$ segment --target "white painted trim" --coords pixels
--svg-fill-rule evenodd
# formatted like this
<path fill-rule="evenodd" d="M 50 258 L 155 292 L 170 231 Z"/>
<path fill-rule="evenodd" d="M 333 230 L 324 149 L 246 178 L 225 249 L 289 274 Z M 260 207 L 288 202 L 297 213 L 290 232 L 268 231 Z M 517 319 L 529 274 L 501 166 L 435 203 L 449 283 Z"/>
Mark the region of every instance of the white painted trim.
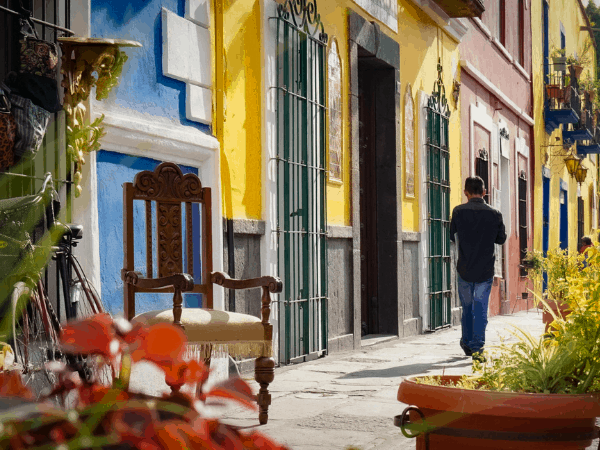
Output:
<path fill-rule="evenodd" d="M 262 185 L 263 209 L 262 213 L 265 223 L 265 234 L 261 239 L 260 245 L 261 259 L 261 273 L 265 275 L 279 276 L 278 268 L 277 235 L 274 231 L 277 227 L 277 163 L 275 159 L 277 152 L 277 141 L 276 90 L 271 88 L 276 85 L 276 66 L 277 50 L 276 21 L 267 19 L 271 17 L 275 17 L 277 4 L 272 1 L 261 2 L 263 22 L 262 43 L 261 47 L 264 72 L 262 79 L 262 87 L 265 97 L 265 106 L 262 110 L 262 121 L 264 125 L 261 138 L 262 149 Z M 273 358 L 279 362 L 279 302 L 280 293 L 273 295 L 272 312 L 269 320 L 273 326 Z"/>
<path fill-rule="evenodd" d="M 465 36 L 468 30 L 468 24 L 460 19 L 450 19 L 449 23 L 444 29 L 448 34 L 458 42 L 461 42 L 463 37 Z"/>
<path fill-rule="evenodd" d="M 105 114 L 104 126 L 106 134 L 101 140 L 101 149 L 164 161 L 169 161 L 198 168 L 199 177 L 204 187 L 211 187 L 213 213 L 212 218 L 213 242 L 213 271 L 223 271 L 223 228 L 220 177 L 220 149 L 217 139 L 196 129 L 173 123 L 169 125 L 154 121 L 152 117 L 144 118 L 128 114 L 126 110 L 101 108 L 105 105 L 95 104 L 94 116 Z M 224 310 L 224 293 L 222 288 L 215 288 L 213 296 L 214 309 Z"/>
<path fill-rule="evenodd" d="M 560 181 L 560 188 L 568 193 L 568 182 L 567 182 L 561 178 Z"/>
<path fill-rule="evenodd" d="M 75 251 L 87 277 L 97 291 L 101 299 L 101 281 L 98 212 L 97 185 L 96 154 L 92 152 L 86 156 L 86 163 L 82 168 L 82 195 L 78 198 L 74 198 L 72 206 L 72 222 L 83 225 L 85 235 Z M 77 35 L 86 37 L 91 34 L 91 8 L 89 0 L 71 0 L 71 28 Z M 86 105 L 91 112 L 90 101 L 85 101 Z"/>
<path fill-rule="evenodd" d="M 475 17 L 471 19 L 478 25 L 478 26 L 481 30 L 490 40 L 492 39 L 492 35 L 490 31 L 484 23 L 479 18 Z"/>
<path fill-rule="evenodd" d="M 511 63 L 513 63 L 514 59 L 512 56 L 504 46 L 498 39 L 494 37 L 492 40 L 493 44 L 497 47 L 506 59 Z"/>
<path fill-rule="evenodd" d="M 427 257 L 428 241 L 429 237 L 427 227 L 427 163 L 426 159 L 427 151 L 427 114 L 426 109 L 429 96 L 424 91 L 420 90 L 418 94 L 418 138 L 419 160 L 419 216 L 421 239 L 418 245 L 419 259 L 420 264 L 419 273 L 419 309 L 422 322 L 423 330 L 429 329 L 430 325 L 430 321 L 428 303 L 429 288 L 428 283 L 428 262 Z"/>
<path fill-rule="evenodd" d="M 458 42 L 460 42 L 469 29 L 465 22 L 458 19 L 450 18 L 443 10 L 443 9 L 432 0 L 410 0 L 424 12 L 441 28 L 451 37 Z"/>
<path fill-rule="evenodd" d="M 488 150 L 490 161 L 492 158 L 492 147 L 495 141 L 498 137 L 497 132 L 494 128 L 493 118 L 488 114 L 485 106 L 481 101 L 476 105 L 470 104 L 469 115 L 469 137 L 470 135 L 469 144 L 470 176 L 475 176 L 475 168 L 476 150 L 474 146 L 474 124 L 477 123 L 490 132 L 490 148 Z M 490 186 L 485 187 L 489 190 Z M 490 199 L 492 194 L 490 190 Z M 491 178 L 491 170 L 490 172 L 490 180 Z"/>
<path fill-rule="evenodd" d="M 518 115 L 529 125 L 533 126 L 535 123 L 534 119 L 532 118 L 519 107 L 498 88 L 491 82 L 478 70 L 468 61 L 463 59 L 460 62 L 461 67 L 479 81 L 484 87 L 490 91 L 512 110 L 514 112 Z"/>
<path fill-rule="evenodd" d="M 542 166 L 542 176 L 549 179 L 551 178 L 551 170 L 546 166 Z"/>
<path fill-rule="evenodd" d="M 531 78 L 529 74 L 527 73 L 526 69 L 521 66 L 515 59 L 513 62 L 514 67 L 521 73 L 526 80 L 526 81 L 530 83 L 531 82 Z"/>

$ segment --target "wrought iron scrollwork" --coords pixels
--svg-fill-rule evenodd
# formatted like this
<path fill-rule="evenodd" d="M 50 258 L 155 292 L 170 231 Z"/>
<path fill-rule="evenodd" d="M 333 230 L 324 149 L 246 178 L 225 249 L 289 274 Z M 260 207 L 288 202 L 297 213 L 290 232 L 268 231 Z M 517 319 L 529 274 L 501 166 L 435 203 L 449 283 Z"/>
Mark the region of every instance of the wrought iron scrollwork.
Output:
<path fill-rule="evenodd" d="M 329 36 L 325 33 L 323 24 L 320 15 L 317 11 L 317 0 L 312 0 L 286 0 L 278 6 L 278 16 L 287 21 L 294 24 L 294 26 L 310 35 L 315 37 L 323 43 L 327 43 Z"/>
<path fill-rule="evenodd" d="M 482 160 L 483 161 L 488 161 L 489 154 L 487 150 L 484 148 L 482 148 L 478 150 L 477 158 Z"/>
<path fill-rule="evenodd" d="M 450 111 L 448 103 L 446 97 L 445 89 L 442 76 L 443 68 L 441 64 L 441 58 L 440 58 L 437 65 L 438 77 L 434 84 L 432 94 L 429 98 L 428 103 L 428 107 L 433 110 L 448 118 L 450 115 Z"/>

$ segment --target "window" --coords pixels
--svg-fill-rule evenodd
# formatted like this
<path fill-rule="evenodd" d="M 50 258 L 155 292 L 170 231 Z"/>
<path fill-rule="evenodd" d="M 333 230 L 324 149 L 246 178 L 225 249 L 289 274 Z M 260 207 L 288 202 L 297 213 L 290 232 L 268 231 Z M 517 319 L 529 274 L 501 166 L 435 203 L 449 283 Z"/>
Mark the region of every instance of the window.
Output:
<path fill-rule="evenodd" d="M 448 133 L 450 112 L 443 91 L 434 91 L 428 100 L 427 111 L 427 189 L 428 198 L 427 209 L 429 239 L 428 243 L 429 285 L 429 327 L 432 331 L 451 324 L 451 297 L 450 238 L 450 193 L 449 170 L 449 148 Z M 440 65 L 438 79 L 441 85 L 441 80 L 442 69 Z"/>
<path fill-rule="evenodd" d="M 276 61 L 277 117 L 277 129 L 278 217 L 277 230 L 279 261 L 278 272 L 284 283 L 279 312 L 280 348 L 280 361 L 286 364 L 310 354 L 326 351 L 327 345 L 327 260 L 325 187 L 326 183 L 325 147 L 326 101 L 325 81 L 327 76 L 326 65 L 326 45 L 328 38 L 319 22 L 299 28 L 300 17 L 294 17 L 298 13 L 293 5 L 290 12 L 279 8 L 276 23 L 278 52 Z"/>
<path fill-rule="evenodd" d="M 497 17 L 496 30 L 496 39 L 503 45 L 505 45 L 505 0 L 497 0 L 498 13 Z"/>
<path fill-rule="evenodd" d="M 543 59 L 544 68 L 545 82 L 547 83 L 549 80 L 549 35 L 549 6 L 546 0 L 543 3 L 543 51 L 544 61 Z"/>
<path fill-rule="evenodd" d="M 518 9 L 517 13 L 518 17 L 517 50 L 518 63 L 523 67 L 525 66 L 525 27 L 524 0 L 518 0 Z"/>
<path fill-rule="evenodd" d="M 332 39 L 328 55 L 328 117 L 329 151 L 329 180 L 342 182 L 342 92 L 341 67 L 341 63 L 336 40 Z"/>
<path fill-rule="evenodd" d="M 481 148 L 477 153 L 475 171 L 477 176 L 481 177 L 483 179 L 486 190 L 486 194 L 484 197 L 486 203 L 490 204 L 490 195 L 489 172 L 489 168 L 488 164 L 489 158 L 489 153 L 485 148 Z"/>
<path fill-rule="evenodd" d="M 527 211 L 527 178 L 526 172 L 522 170 L 519 175 L 518 184 L 519 217 L 519 236 L 520 258 L 520 262 L 524 259 L 527 253 L 528 230 Z M 523 274 L 524 269 L 522 267 L 521 272 L 521 276 L 526 276 L 526 270 Z"/>

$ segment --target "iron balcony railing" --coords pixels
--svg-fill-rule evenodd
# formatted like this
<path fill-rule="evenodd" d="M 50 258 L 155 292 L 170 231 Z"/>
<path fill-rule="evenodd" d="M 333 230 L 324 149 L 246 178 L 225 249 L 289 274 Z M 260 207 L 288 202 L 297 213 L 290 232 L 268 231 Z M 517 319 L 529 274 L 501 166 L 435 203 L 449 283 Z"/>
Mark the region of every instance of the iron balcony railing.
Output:
<path fill-rule="evenodd" d="M 594 126 L 593 107 L 592 102 L 588 93 L 586 92 L 584 95 L 584 103 L 582 108 L 582 112 L 580 116 L 580 122 L 574 127 L 577 129 L 587 129 L 591 135 L 594 135 Z"/>
<path fill-rule="evenodd" d="M 574 110 L 580 118 L 581 114 L 581 99 L 578 88 L 576 78 L 568 76 L 563 72 L 553 72 L 547 76 L 546 89 L 546 107 L 551 110 L 570 109 Z"/>

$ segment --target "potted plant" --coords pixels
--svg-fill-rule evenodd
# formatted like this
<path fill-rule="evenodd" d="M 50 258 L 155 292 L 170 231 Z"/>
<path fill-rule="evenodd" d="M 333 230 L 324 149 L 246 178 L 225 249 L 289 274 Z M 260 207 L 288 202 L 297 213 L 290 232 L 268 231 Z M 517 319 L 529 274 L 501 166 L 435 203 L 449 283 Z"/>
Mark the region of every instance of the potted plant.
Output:
<path fill-rule="evenodd" d="M 89 319 L 65 325 L 61 337 L 64 353 L 92 355 L 115 376 L 111 386 L 79 376 L 78 368 L 55 362 L 50 363 L 58 378 L 57 386 L 46 397 L 60 396 L 68 399 L 73 406 L 64 411 L 48 403 L 32 403 L 32 393 L 22 384 L 19 372 L 0 372 L 0 396 L 12 396 L 10 410 L 4 410 L 0 419 L 0 448 L 139 449 L 157 450 L 165 448 L 210 449 L 258 449 L 285 450 L 258 432 L 241 432 L 238 428 L 202 416 L 203 403 L 208 399 L 229 399 L 251 408 L 257 408 L 249 385 L 241 378 L 231 378 L 208 389 L 204 387 L 210 373 L 204 364 L 186 356 L 186 339 L 181 329 L 168 323 L 146 327 L 138 324 L 134 327 L 123 319 L 114 321 L 107 315 L 98 315 Z M 133 364 L 141 360 L 149 361 L 162 369 L 173 392 L 160 398 L 134 392 L 129 389 L 129 378 Z"/>
<path fill-rule="evenodd" d="M 553 317 L 549 335 L 536 339 L 526 332 L 517 329 L 513 332 L 516 342 L 506 342 L 494 349 L 484 352 L 486 359 L 483 363 L 474 362 L 474 376 L 452 376 L 414 377 L 403 381 L 399 387 L 398 400 L 411 405 L 398 421 L 404 426 L 405 432 L 418 433 L 417 449 L 424 449 L 426 439 L 429 449 L 541 449 L 584 450 L 599 434 L 594 422 L 600 415 L 600 251 L 591 248 L 588 254 L 588 265 L 568 274 L 563 281 L 556 280 L 556 292 L 572 311 L 567 317 L 555 316 L 542 296 L 537 298 Z"/>
<path fill-rule="evenodd" d="M 596 92 L 599 86 L 598 80 L 593 80 L 589 75 L 579 81 L 579 85 L 582 89 L 588 96 L 590 101 L 593 102 L 596 96 Z"/>
<path fill-rule="evenodd" d="M 550 57 L 552 58 L 554 71 L 558 71 L 562 72 L 566 71 L 566 62 L 565 49 L 553 47 Z"/>
<path fill-rule="evenodd" d="M 592 49 L 592 42 L 588 37 L 584 42 L 582 49 L 580 54 L 576 54 L 568 55 L 566 63 L 569 65 L 571 73 L 578 79 L 579 79 L 584 67 L 589 65 L 591 61 L 590 52 L 591 47 Z"/>
<path fill-rule="evenodd" d="M 569 304 L 566 300 L 570 287 L 570 280 L 575 278 L 582 268 L 583 256 L 575 254 L 569 254 L 567 250 L 556 249 L 547 251 L 547 256 L 543 257 L 540 252 L 536 251 L 528 253 L 528 257 L 534 259 L 539 260 L 540 263 L 533 269 L 528 272 L 530 277 L 539 287 L 544 276 L 546 277 L 546 288 L 542 295 L 543 303 L 539 301 L 539 306 L 543 308 L 542 319 L 547 331 L 550 325 L 554 320 L 554 316 L 566 317 L 571 311 Z"/>

